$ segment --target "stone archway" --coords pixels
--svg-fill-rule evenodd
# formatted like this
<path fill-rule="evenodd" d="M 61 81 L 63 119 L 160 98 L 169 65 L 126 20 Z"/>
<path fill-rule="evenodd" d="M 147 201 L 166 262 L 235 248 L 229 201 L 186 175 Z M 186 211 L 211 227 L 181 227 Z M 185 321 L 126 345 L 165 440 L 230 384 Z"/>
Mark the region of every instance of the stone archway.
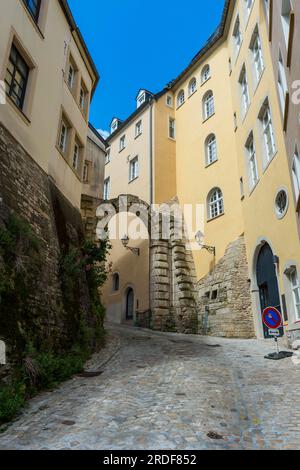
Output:
<path fill-rule="evenodd" d="M 150 270 L 149 274 L 150 292 L 151 328 L 161 331 L 171 331 L 183 333 L 198 333 L 198 326 L 196 284 L 196 276 L 192 257 L 187 251 L 185 239 L 178 239 L 175 218 L 171 214 L 169 222 L 170 228 L 168 235 L 165 233 L 162 222 L 163 215 L 149 206 L 146 202 L 133 195 L 121 195 L 117 198 L 105 201 L 97 208 L 96 216 L 98 221 L 97 228 L 97 236 L 104 236 L 104 232 L 109 222 L 110 218 L 121 212 L 127 212 L 139 217 L 148 229 L 149 239 L 149 262 Z M 163 206 L 168 207 L 168 203 Z"/>

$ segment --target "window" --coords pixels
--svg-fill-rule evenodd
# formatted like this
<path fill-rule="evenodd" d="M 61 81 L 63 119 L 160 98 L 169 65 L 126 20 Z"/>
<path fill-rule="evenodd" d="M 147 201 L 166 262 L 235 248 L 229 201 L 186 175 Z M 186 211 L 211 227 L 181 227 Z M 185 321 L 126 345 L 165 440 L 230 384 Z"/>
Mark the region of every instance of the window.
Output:
<path fill-rule="evenodd" d="M 293 301 L 295 313 L 296 322 L 300 320 L 300 286 L 298 274 L 296 268 L 293 268 L 290 272 L 289 277 L 293 298 Z"/>
<path fill-rule="evenodd" d="M 64 154 L 66 153 L 68 140 L 69 134 L 69 130 L 68 126 L 64 120 L 62 120 L 60 133 L 59 142 L 59 147 L 60 151 Z"/>
<path fill-rule="evenodd" d="M 19 109 L 23 109 L 25 97 L 29 74 L 29 67 L 15 46 L 16 45 L 12 45 L 5 79 L 6 87 L 6 91 L 8 95 L 13 101 Z"/>
<path fill-rule="evenodd" d="M 137 99 L 137 106 L 138 108 L 143 105 L 146 100 L 146 94 L 144 93 L 140 95 Z"/>
<path fill-rule="evenodd" d="M 217 159 L 217 145 L 216 136 L 213 134 L 212 134 L 207 138 L 206 143 L 206 164 L 209 165 L 216 161 Z"/>
<path fill-rule="evenodd" d="M 258 181 L 258 169 L 257 164 L 256 153 L 254 143 L 254 138 L 252 133 L 251 133 L 246 144 L 247 158 L 248 173 L 249 181 L 249 187 L 250 191 L 254 188 Z"/>
<path fill-rule="evenodd" d="M 113 276 L 113 290 L 114 292 L 118 292 L 120 287 L 120 277 L 118 273 L 114 273 Z"/>
<path fill-rule="evenodd" d="M 107 149 L 105 156 L 105 165 L 109 163 L 110 161 L 111 150 L 109 149 Z"/>
<path fill-rule="evenodd" d="M 126 137 L 125 135 L 120 138 L 119 150 L 121 151 L 125 149 L 126 145 Z"/>
<path fill-rule="evenodd" d="M 254 67 L 254 71 L 257 84 L 258 83 L 264 70 L 264 64 L 262 50 L 260 37 L 258 32 L 258 28 L 256 27 L 252 37 L 252 42 L 251 40 L 250 48 L 252 52 L 253 61 Z"/>
<path fill-rule="evenodd" d="M 292 169 L 293 179 L 295 194 L 296 198 L 296 202 L 298 203 L 300 195 L 300 160 L 297 149 L 296 148 L 293 160 Z"/>
<path fill-rule="evenodd" d="M 197 88 L 197 82 L 196 78 L 194 78 L 190 81 L 189 86 L 189 96 L 190 96 L 195 93 L 195 92 Z"/>
<path fill-rule="evenodd" d="M 265 148 L 265 162 L 266 164 L 270 162 L 275 154 L 276 150 L 274 133 L 270 109 L 269 104 L 266 102 L 261 113 L 261 119 L 263 131 L 264 140 Z"/>
<path fill-rule="evenodd" d="M 288 209 L 288 204 L 289 204 L 287 191 L 285 189 L 281 189 L 277 194 L 275 200 L 275 208 L 276 214 L 278 219 L 282 219 L 286 214 Z"/>
<path fill-rule="evenodd" d="M 69 65 L 68 73 L 68 77 L 67 82 L 70 89 L 72 90 L 74 85 L 75 77 L 75 68 L 73 64 L 71 62 Z"/>
<path fill-rule="evenodd" d="M 139 168 L 138 157 L 136 157 L 130 161 L 129 170 L 129 183 L 137 178 L 138 178 L 139 174 Z"/>
<path fill-rule="evenodd" d="M 89 181 L 89 166 L 88 162 L 86 162 L 84 163 L 83 172 L 83 181 L 84 183 L 88 183 Z"/>
<path fill-rule="evenodd" d="M 185 100 L 185 95 L 184 90 L 181 90 L 178 95 L 177 98 L 177 106 L 179 107 L 184 104 Z"/>
<path fill-rule="evenodd" d="M 245 2 L 246 15 L 246 19 L 247 21 L 249 17 L 252 9 L 253 4 L 253 0 L 244 0 Z"/>
<path fill-rule="evenodd" d="M 136 124 L 135 129 L 135 136 L 137 137 L 141 135 L 142 133 L 142 121 L 140 121 Z"/>
<path fill-rule="evenodd" d="M 209 65 L 205 65 L 203 69 L 201 75 L 201 79 L 202 83 L 205 83 L 211 76 L 210 66 Z"/>
<path fill-rule="evenodd" d="M 247 112 L 250 105 L 250 100 L 248 83 L 245 65 L 244 65 L 242 69 L 242 70 L 239 81 L 241 89 L 242 105 L 242 115 L 245 116 Z"/>
<path fill-rule="evenodd" d="M 75 143 L 74 146 L 73 154 L 73 158 L 72 163 L 73 169 L 77 171 L 79 166 L 79 155 L 80 149 L 78 143 Z"/>
<path fill-rule="evenodd" d="M 289 0 L 282 0 L 282 4 L 281 19 L 283 31 L 285 39 L 286 45 L 288 47 L 289 38 L 290 30 L 291 14 L 292 10 L 291 1 Z"/>
<path fill-rule="evenodd" d="M 87 90 L 84 84 L 82 82 L 81 84 L 80 90 L 79 103 L 80 109 L 84 112 L 86 111 L 87 97 Z"/>
<path fill-rule="evenodd" d="M 210 91 L 204 96 L 203 103 L 203 108 L 204 120 L 205 120 L 212 116 L 215 112 L 214 97 L 212 91 Z"/>
<path fill-rule="evenodd" d="M 279 51 L 278 73 L 278 88 L 280 100 L 282 110 L 283 114 L 285 111 L 286 95 L 288 91 L 288 89 L 285 71 L 281 51 Z"/>
<path fill-rule="evenodd" d="M 270 12 L 270 0 L 264 0 L 264 5 L 265 7 L 266 17 L 269 24 Z"/>
<path fill-rule="evenodd" d="M 175 139 L 176 135 L 175 126 L 175 119 L 171 118 L 169 118 L 169 136 L 171 139 Z"/>
<path fill-rule="evenodd" d="M 37 23 L 39 18 L 41 2 L 41 0 L 24 0 L 24 2 L 28 10 L 35 21 Z"/>
<path fill-rule="evenodd" d="M 108 200 L 110 196 L 110 177 L 109 177 L 105 179 L 104 184 L 104 190 L 103 194 L 104 200 Z"/>
<path fill-rule="evenodd" d="M 240 27 L 240 22 L 239 17 L 238 17 L 235 24 L 233 32 L 234 45 L 235 51 L 235 57 L 237 57 L 239 53 L 242 42 L 242 37 Z"/>
<path fill-rule="evenodd" d="M 172 108 L 173 108 L 173 97 L 171 95 L 167 95 L 166 101 L 167 105 L 168 106 Z"/>
<path fill-rule="evenodd" d="M 218 188 L 214 188 L 210 193 L 208 197 L 208 215 L 209 219 L 214 219 L 219 216 L 224 214 L 224 203 L 222 191 Z"/>

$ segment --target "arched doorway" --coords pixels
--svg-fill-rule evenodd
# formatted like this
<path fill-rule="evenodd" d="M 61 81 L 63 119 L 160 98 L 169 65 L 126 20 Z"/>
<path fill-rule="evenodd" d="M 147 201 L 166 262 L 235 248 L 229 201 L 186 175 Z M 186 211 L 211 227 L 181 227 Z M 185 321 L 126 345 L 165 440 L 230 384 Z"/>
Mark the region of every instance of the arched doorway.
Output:
<path fill-rule="evenodd" d="M 128 288 L 127 292 L 126 293 L 126 320 L 133 320 L 134 316 L 134 292 L 132 288 Z"/>
<path fill-rule="evenodd" d="M 274 255 L 271 248 L 267 242 L 262 247 L 259 253 L 257 261 L 256 270 L 257 283 L 259 291 L 260 302 L 261 310 L 261 315 L 265 308 L 272 306 L 276 308 L 281 311 L 280 297 L 277 278 L 275 265 L 274 262 Z M 267 327 L 263 323 L 263 330 L 265 338 L 270 338 L 269 331 Z"/>

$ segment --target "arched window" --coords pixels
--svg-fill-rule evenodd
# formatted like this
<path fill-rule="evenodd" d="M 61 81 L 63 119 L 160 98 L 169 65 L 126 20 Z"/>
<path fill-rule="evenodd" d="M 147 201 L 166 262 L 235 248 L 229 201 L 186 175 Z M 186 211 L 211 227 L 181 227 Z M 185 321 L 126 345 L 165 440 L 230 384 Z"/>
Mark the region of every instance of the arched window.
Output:
<path fill-rule="evenodd" d="M 197 81 L 195 77 L 193 78 L 192 78 L 189 84 L 189 96 L 191 96 L 194 92 L 195 94 L 195 92 L 197 88 Z"/>
<path fill-rule="evenodd" d="M 113 276 L 113 291 L 115 292 L 119 291 L 120 285 L 120 277 L 118 273 L 114 273 Z"/>
<path fill-rule="evenodd" d="M 177 100 L 177 105 L 178 107 L 182 105 L 183 103 L 184 105 L 185 99 L 185 95 L 184 90 L 182 90 L 178 93 Z"/>
<path fill-rule="evenodd" d="M 201 78 L 201 82 L 204 83 L 208 80 L 211 76 L 210 66 L 209 65 L 205 65 L 203 69 L 202 68 Z"/>
<path fill-rule="evenodd" d="M 213 219 L 219 216 L 224 214 L 224 201 L 223 194 L 220 188 L 215 188 L 209 193 L 208 198 L 208 215 L 209 219 Z"/>
<path fill-rule="evenodd" d="M 206 158 L 206 165 L 210 165 L 211 164 L 217 160 L 217 144 L 216 137 L 214 134 L 210 134 L 212 135 L 209 135 L 205 142 Z"/>
<path fill-rule="evenodd" d="M 206 93 L 203 99 L 203 111 L 204 119 L 208 119 L 210 117 L 215 113 L 214 96 L 212 91 L 210 91 Z"/>

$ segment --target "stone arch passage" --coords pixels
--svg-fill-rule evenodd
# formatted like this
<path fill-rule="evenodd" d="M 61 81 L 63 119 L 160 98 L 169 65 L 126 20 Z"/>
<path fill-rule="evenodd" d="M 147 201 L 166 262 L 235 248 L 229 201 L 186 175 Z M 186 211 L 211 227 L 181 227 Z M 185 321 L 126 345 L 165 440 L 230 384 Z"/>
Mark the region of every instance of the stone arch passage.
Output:
<path fill-rule="evenodd" d="M 197 305 L 196 294 L 196 276 L 191 254 L 187 250 L 185 240 L 177 237 L 177 225 L 173 216 L 170 216 L 170 228 L 168 237 L 162 228 L 162 218 L 157 211 L 153 210 L 146 202 L 133 195 L 122 195 L 117 198 L 105 201 L 98 207 L 96 214 L 98 222 L 96 235 L 100 236 L 109 222 L 109 218 L 121 212 L 132 213 L 140 218 L 148 229 L 149 238 L 150 294 L 151 321 L 149 326 L 153 329 L 161 331 L 171 331 L 183 333 L 198 333 Z"/>

